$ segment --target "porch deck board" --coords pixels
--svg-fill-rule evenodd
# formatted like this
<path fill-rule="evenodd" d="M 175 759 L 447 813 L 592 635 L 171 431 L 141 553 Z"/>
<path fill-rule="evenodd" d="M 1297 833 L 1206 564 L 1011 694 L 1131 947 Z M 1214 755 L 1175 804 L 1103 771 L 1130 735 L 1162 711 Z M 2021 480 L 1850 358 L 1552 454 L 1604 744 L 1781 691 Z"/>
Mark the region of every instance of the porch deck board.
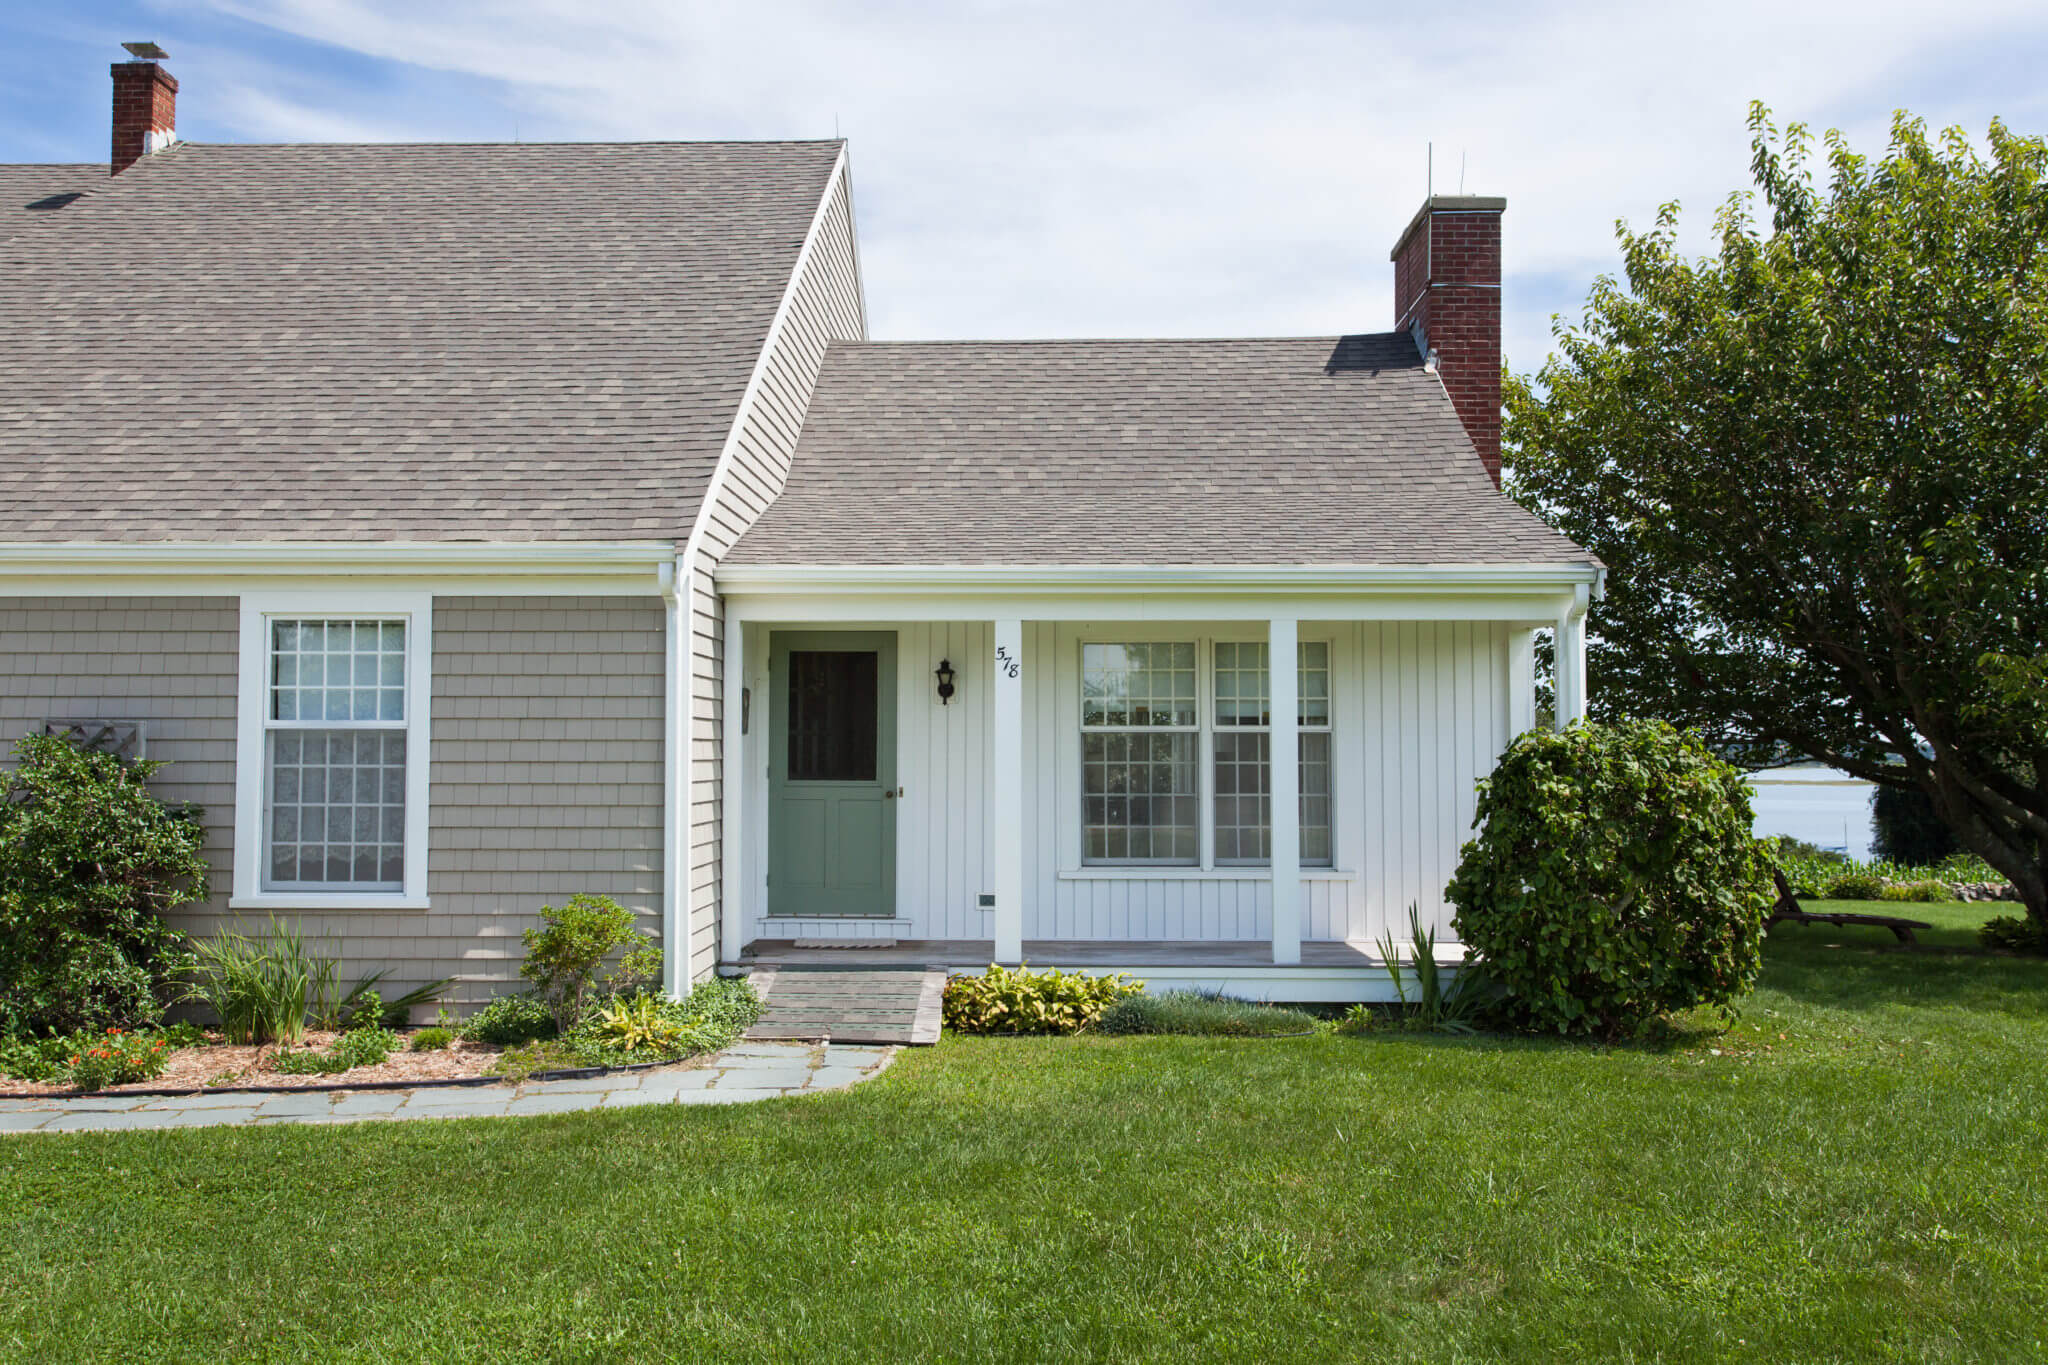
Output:
<path fill-rule="evenodd" d="M 865 962 L 841 965 L 833 950 L 791 950 L 808 953 L 825 952 L 831 967 L 755 962 L 752 981 L 764 1000 L 764 1015 L 745 1035 L 752 1040 L 823 1039 L 841 1043 L 926 1044 L 938 1041 L 940 1002 L 945 974 L 926 968 L 906 971 L 899 967 L 865 971 Z M 859 957 L 869 950 L 837 950 L 846 956 Z"/>
<path fill-rule="evenodd" d="M 1218 968 L 1273 967 L 1270 942 L 1221 940 L 1160 941 L 1037 939 L 1023 942 L 1025 962 L 1042 967 Z M 849 972 L 862 972 L 863 981 L 848 988 L 866 992 L 866 977 L 912 964 L 929 968 L 964 967 L 994 961 L 993 940 L 902 940 L 890 949 L 798 949 L 792 940 L 758 939 L 747 946 L 742 962 L 762 966 L 828 965 Z M 1385 966 L 1375 947 L 1338 941 L 1304 941 L 1301 946 L 1302 967 L 1380 970 Z M 1441 964 L 1454 965 L 1462 960 L 1462 945 L 1437 943 L 1434 955 Z M 1406 942 L 1395 945 L 1405 957 L 1414 946 Z"/>

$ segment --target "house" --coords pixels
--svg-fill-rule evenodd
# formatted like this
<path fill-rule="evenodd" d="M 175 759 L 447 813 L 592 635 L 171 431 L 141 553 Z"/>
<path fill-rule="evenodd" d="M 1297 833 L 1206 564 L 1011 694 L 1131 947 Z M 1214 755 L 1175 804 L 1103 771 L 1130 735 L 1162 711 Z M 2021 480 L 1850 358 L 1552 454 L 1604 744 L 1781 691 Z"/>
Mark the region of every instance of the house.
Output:
<path fill-rule="evenodd" d="M 112 166 L 0 167 L 0 674 L 0 729 L 79 725 L 165 759 L 164 794 L 203 805 L 215 887 L 186 928 L 290 915 L 356 969 L 387 968 L 398 985 L 451 976 L 468 1004 L 516 983 L 520 932 L 541 905 L 591 890 L 630 904 L 664 941 L 671 988 L 750 964 L 860 952 L 968 967 L 994 959 L 1108 969 L 1289 999 L 1368 999 L 1384 985 L 1371 945 L 1416 907 L 1435 924 L 1481 778 L 1512 735 L 1534 723 L 1534 632 L 1560 632 L 1559 718 L 1584 712 L 1583 618 L 1601 567 L 1498 492 L 1501 199 L 1431 197 L 1395 244 L 1391 330 L 1295 339 L 897 343 L 868 341 L 846 145 L 838 141 L 539 145 L 244 146 L 178 142 L 174 79 L 154 60 L 115 64 Z"/>

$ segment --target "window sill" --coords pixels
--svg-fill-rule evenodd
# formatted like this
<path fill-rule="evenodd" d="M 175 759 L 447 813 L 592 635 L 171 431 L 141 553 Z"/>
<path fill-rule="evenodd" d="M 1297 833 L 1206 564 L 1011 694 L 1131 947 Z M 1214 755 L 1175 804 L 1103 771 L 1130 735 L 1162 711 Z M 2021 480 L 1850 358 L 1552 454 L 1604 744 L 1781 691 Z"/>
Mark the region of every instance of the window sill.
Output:
<path fill-rule="evenodd" d="M 425 910 L 430 908 L 429 898 L 409 896 L 403 893 L 375 893 L 267 892 L 254 895 L 233 895 L 227 903 L 230 910 L 310 911 L 315 910 Z"/>
<path fill-rule="evenodd" d="M 1271 881 L 1271 868 L 1256 866 L 1231 866 L 1209 869 L 1180 865 L 1101 865 L 1059 870 L 1057 876 L 1059 880 L 1082 881 L 1159 880 L 1166 881 Z M 1299 871 L 1303 881 L 1355 881 L 1358 875 L 1355 871 L 1322 867 L 1304 867 Z"/>

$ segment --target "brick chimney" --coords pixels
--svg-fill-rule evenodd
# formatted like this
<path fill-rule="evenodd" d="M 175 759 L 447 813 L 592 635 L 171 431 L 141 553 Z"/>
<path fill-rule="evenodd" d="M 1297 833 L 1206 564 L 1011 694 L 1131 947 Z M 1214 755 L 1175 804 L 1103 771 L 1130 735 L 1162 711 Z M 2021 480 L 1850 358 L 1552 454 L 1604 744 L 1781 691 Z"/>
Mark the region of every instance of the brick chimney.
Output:
<path fill-rule="evenodd" d="M 1424 354 L 1435 352 L 1437 372 L 1488 472 L 1498 485 L 1500 478 L 1501 418 L 1501 235 L 1505 198 L 1434 195 L 1419 209 L 1394 248 L 1396 329 L 1413 331 Z"/>
<path fill-rule="evenodd" d="M 164 149 L 175 140 L 175 98 L 179 83 L 154 60 L 136 60 L 112 64 L 111 70 L 113 81 L 111 174 L 117 175 L 147 154 Z"/>

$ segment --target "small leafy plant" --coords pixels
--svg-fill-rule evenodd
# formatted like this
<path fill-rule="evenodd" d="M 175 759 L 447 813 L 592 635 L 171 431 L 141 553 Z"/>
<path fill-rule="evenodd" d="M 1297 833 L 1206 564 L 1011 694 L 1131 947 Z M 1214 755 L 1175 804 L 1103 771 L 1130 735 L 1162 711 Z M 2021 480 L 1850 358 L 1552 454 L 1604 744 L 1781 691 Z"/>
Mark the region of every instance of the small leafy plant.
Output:
<path fill-rule="evenodd" d="M 1092 976 L 1085 973 L 1065 973 L 1056 968 L 1034 974 L 1024 965 L 1014 970 L 993 963 L 979 976 L 958 975 L 948 980 L 943 999 L 944 1026 L 959 1032 L 985 1034 L 1071 1034 L 1094 1023 L 1111 1005 L 1143 990 L 1143 984 L 1120 973 L 1110 976 Z"/>
<path fill-rule="evenodd" d="M 686 1026 L 683 1021 L 673 1018 L 663 1007 L 665 1002 L 652 995 L 637 995 L 613 999 L 596 1012 L 590 1030 L 598 1039 L 625 1052 L 660 1051 L 679 1047 Z"/>
<path fill-rule="evenodd" d="M 554 1015 L 545 1002 L 532 995 L 506 995 L 493 998 L 461 1027 L 461 1036 L 469 1041 L 494 1046 L 514 1046 L 554 1037 L 558 1031 Z"/>
<path fill-rule="evenodd" d="M 398 1035 L 378 1025 L 355 1028 L 341 1035 L 327 1052 L 301 1051 L 280 1052 L 272 1061 L 273 1070 L 285 1074 L 339 1074 L 357 1068 L 382 1064 L 398 1044 Z"/>
<path fill-rule="evenodd" d="M 167 1029 L 107 1029 L 101 1033 L 77 1033 L 66 1041 L 66 1058 L 61 1075 L 81 1091 L 102 1091 L 111 1085 L 131 1085 L 160 1076 L 177 1048 L 188 1048 L 202 1039 L 198 1029 L 187 1023 L 176 1023 Z"/>
<path fill-rule="evenodd" d="M 421 1052 L 445 1050 L 451 1046 L 456 1036 L 449 1028 L 438 1026 L 432 1026 L 418 1030 L 412 1035 L 408 1043 L 408 1051 Z"/>

